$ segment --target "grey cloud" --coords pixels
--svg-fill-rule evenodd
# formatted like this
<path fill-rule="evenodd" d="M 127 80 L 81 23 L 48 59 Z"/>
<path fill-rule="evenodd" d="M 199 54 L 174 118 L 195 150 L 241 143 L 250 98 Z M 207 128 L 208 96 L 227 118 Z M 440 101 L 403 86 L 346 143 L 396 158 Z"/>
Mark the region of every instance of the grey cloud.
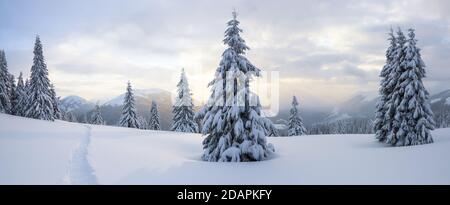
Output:
<path fill-rule="evenodd" d="M 244 38 L 252 49 L 248 53 L 249 59 L 256 65 L 266 70 L 279 70 L 281 76 L 303 78 L 331 80 L 335 83 L 341 83 L 359 85 L 370 83 L 377 83 L 379 70 L 384 62 L 384 54 L 388 43 L 386 34 L 391 26 L 395 27 L 400 26 L 405 30 L 410 27 L 415 27 L 424 60 L 427 65 L 428 81 L 433 81 L 437 85 L 449 88 L 450 69 L 448 69 L 450 48 L 450 18 L 448 10 L 450 2 L 445 0 L 421 1 L 362 1 L 358 0 L 342 1 L 295 1 L 283 0 L 279 1 L 265 0 L 254 1 L 242 0 L 218 1 L 195 0 L 191 1 L 178 0 L 170 1 L 162 0 L 146 1 L 142 0 L 128 1 L 114 0 L 48 1 L 32 2 L 19 0 L 9 3 L 1 2 L 0 16 L 7 23 L 0 25 L 1 29 L 7 28 L 10 35 L 15 32 L 32 37 L 36 32 L 44 36 L 45 52 L 50 68 L 76 76 L 86 73 L 112 75 L 128 78 L 146 79 L 163 84 L 162 78 L 155 77 L 154 73 L 167 76 L 181 65 L 175 60 L 186 54 L 196 53 L 201 56 L 198 63 L 201 69 L 214 70 L 218 64 L 223 48 L 221 44 L 226 21 L 230 20 L 230 13 L 233 7 L 238 11 Z M 30 69 L 32 42 L 28 51 L 18 50 L 12 46 L 6 48 L 11 70 Z M 318 45 L 315 38 L 327 31 L 351 31 L 341 40 L 349 45 L 343 50 Z M 57 52 L 57 46 L 68 42 L 77 46 L 77 39 L 95 39 L 101 46 L 85 50 L 81 54 Z M 113 62 L 97 62 L 91 57 L 104 52 L 114 58 Z M 0 36 L 1 41 L 15 41 L 14 36 Z M 145 59 L 151 64 L 129 63 Z M 324 33 L 332 37 L 339 34 L 331 33 Z"/>

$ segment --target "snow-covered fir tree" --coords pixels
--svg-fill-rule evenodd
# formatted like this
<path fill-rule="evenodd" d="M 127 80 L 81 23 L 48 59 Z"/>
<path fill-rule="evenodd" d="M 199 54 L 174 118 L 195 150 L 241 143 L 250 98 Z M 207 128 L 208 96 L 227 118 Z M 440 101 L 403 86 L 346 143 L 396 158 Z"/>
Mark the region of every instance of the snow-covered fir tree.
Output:
<path fill-rule="evenodd" d="M 290 110 L 290 115 L 288 123 L 288 136 L 298 136 L 307 134 L 307 131 L 303 123 L 303 120 L 300 115 L 298 110 L 298 106 L 299 104 L 297 99 L 296 96 L 293 96 L 292 102 L 292 106 Z"/>
<path fill-rule="evenodd" d="M 78 122 L 78 120 L 74 113 L 71 111 L 70 111 L 65 114 L 67 114 L 66 118 L 67 120 L 65 121 L 74 122 Z"/>
<path fill-rule="evenodd" d="M 270 119 L 266 117 L 265 116 L 263 112 L 261 112 L 261 106 L 259 98 L 260 97 L 253 93 L 251 93 L 256 99 L 256 105 L 250 107 L 260 113 L 261 119 L 260 117 L 261 122 L 260 122 L 265 132 L 265 135 L 268 136 L 277 137 L 279 136 L 279 132 L 278 130 Z"/>
<path fill-rule="evenodd" d="M 91 116 L 90 121 L 91 124 L 101 125 L 105 124 L 105 123 L 101 115 L 100 105 L 96 104 Z"/>
<path fill-rule="evenodd" d="M 148 124 L 148 129 L 151 130 L 161 130 L 159 115 L 158 106 L 157 108 L 157 103 L 154 101 L 152 101 L 150 113 L 150 116 Z"/>
<path fill-rule="evenodd" d="M 15 80 L 15 76 L 11 74 L 9 76 L 9 87 L 10 85 L 9 92 L 9 96 L 11 107 L 10 106 L 10 111 L 9 113 L 13 115 L 16 115 L 16 111 L 15 108 L 18 102 L 18 96 L 16 94 L 16 89 L 17 89 Z"/>
<path fill-rule="evenodd" d="M 22 114 L 23 117 L 27 117 L 26 114 L 26 112 L 28 108 L 28 96 L 29 96 L 31 91 L 31 87 L 29 78 L 28 77 L 25 81 L 24 85 L 25 97 L 23 100 L 23 104 L 21 105 L 23 105 Z"/>
<path fill-rule="evenodd" d="M 56 94 L 53 84 L 50 84 L 50 95 L 52 100 L 53 106 L 53 111 L 54 119 L 62 119 L 62 116 L 60 108 L 60 99 Z"/>
<path fill-rule="evenodd" d="M 25 80 L 25 85 L 24 83 L 25 87 L 25 92 L 26 90 L 27 94 L 30 89 L 30 82 L 28 78 Z"/>
<path fill-rule="evenodd" d="M 144 130 L 148 129 L 148 123 L 146 119 L 142 116 L 138 116 L 139 125 L 139 129 L 143 129 Z"/>
<path fill-rule="evenodd" d="M 419 48 L 417 48 L 416 43 L 415 34 L 413 29 L 409 29 L 408 35 L 409 39 L 401 46 L 403 55 L 396 59 L 398 64 L 395 68 L 399 75 L 398 80 L 393 92 L 392 102 L 395 108 L 393 118 L 394 118 L 392 127 L 386 139 L 386 143 L 396 146 L 405 146 L 432 143 L 433 141 L 430 131 L 434 129 L 435 123 L 433 119 L 433 113 L 430 107 L 429 100 L 429 94 L 423 84 L 422 80 L 425 76 L 425 65 L 421 57 Z"/>
<path fill-rule="evenodd" d="M 228 27 L 225 32 L 225 37 L 223 43 L 229 47 L 222 53 L 222 59 L 219 66 L 216 71 L 214 79 L 210 84 L 212 92 L 207 103 L 195 117 L 202 118 L 202 132 L 206 137 L 203 142 L 204 153 L 202 159 L 206 161 L 258 161 L 266 159 L 274 150 L 272 145 L 267 143 L 266 136 L 265 122 L 257 102 L 257 97 L 250 94 L 249 83 L 252 76 L 260 76 L 260 69 L 251 64 L 245 57 L 245 53 L 249 48 L 239 34 L 243 31 L 238 27 L 239 22 L 236 18 L 236 12 L 233 12 L 233 19 L 227 23 Z"/>
<path fill-rule="evenodd" d="M 10 113 L 11 109 L 10 94 L 11 87 L 9 77 L 10 79 L 10 75 L 7 68 L 7 63 L 5 53 L 3 50 L 0 50 L 0 112 L 3 113 Z"/>
<path fill-rule="evenodd" d="M 69 121 L 69 118 L 68 111 L 67 111 L 64 109 L 61 110 L 62 120 L 65 121 Z"/>
<path fill-rule="evenodd" d="M 378 140 L 383 142 L 390 143 L 389 139 L 393 137 L 393 130 L 399 130 L 400 124 L 395 119 L 396 110 L 399 105 L 399 101 L 396 99 L 400 97 L 400 89 L 398 88 L 399 80 L 402 70 L 402 62 L 405 56 L 404 51 L 405 46 L 406 42 L 406 38 L 400 28 L 399 28 L 396 33 L 395 39 L 396 43 L 396 47 L 394 51 L 393 57 L 393 61 L 391 64 L 392 68 L 388 75 L 388 77 L 383 89 L 389 90 L 386 98 L 383 123 L 384 123 L 383 128 L 387 131 L 385 139 L 379 137 Z M 379 130 L 373 130 L 376 132 Z"/>
<path fill-rule="evenodd" d="M 263 126 L 265 130 L 265 135 L 267 136 L 276 137 L 280 136 L 278 129 L 276 127 L 270 119 L 265 117 L 261 117 L 262 123 L 263 121 Z"/>
<path fill-rule="evenodd" d="M 90 124 L 90 120 L 88 118 L 87 112 L 85 115 L 83 115 L 82 123 L 86 124 Z"/>
<path fill-rule="evenodd" d="M 195 133 L 199 132 L 197 123 L 194 119 L 195 114 L 193 110 L 193 104 L 187 78 L 185 74 L 184 68 L 183 67 L 180 80 L 177 85 L 178 89 L 178 94 L 175 100 L 175 104 L 173 106 L 173 115 L 174 113 L 173 120 L 171 130 L 179 132 L 188 132 Z"/>
<path fill-rule="evenodd" d="M 15 90 L 15 94 L 16 100 L 15 107 L 13 108 L 14 112 L 14 114 L 19 116 L 23 116 L 24 111 L 26 107 L 26 94 L 25 85 L 24 85 L 22 72 L 20 72 L 17 82 L 17 85 Z"/>
<path fill-rule="evenodd" d="M 54 111 L 53 100 L 51 96 L 50 86 L 50 82 L 48 76 L 48 72 L 47 67 L 44 61 L 42 46 L 39 36 L 37 36 L 35 42 L 33 64 L 31 69 L 30 84 L 27 97 L 27 107 L 24 115 L 31 118 L 54 121 Z"/>
<path fill-rule="evenodd" d="M 394 69 L 393 69 L 395 65 L 397 52 L 397 41 L 392 28 L 390 29 L 389 36 L 390 45 L 386 52 L 386 62 L 381 71 L 380 75 L 381 79 L 380 83 L 379 96 L 380 96 L 376 106 L 375 118 L 374 123 L 374 129 L 376 138 L 380 141 L 385 141 L 390 128 L 389 122 L 389 116 L 386 116 L 386 111 L 389 106 L 387 104 L 394 88 L 397 76 Z M 395 77 L 395 80 L 390 78 Z"/>
<path fill-rule="evenodd" d="M 123 106 L 121 115 L 119 123 L 119 126 L 133 128 L 139 128 L 139 123 L 137 113 L 135 106 L 135 101 L 133 92 L 130 81 L 129 83 L 128 81 L 126 93 L 125 94 Z"/>

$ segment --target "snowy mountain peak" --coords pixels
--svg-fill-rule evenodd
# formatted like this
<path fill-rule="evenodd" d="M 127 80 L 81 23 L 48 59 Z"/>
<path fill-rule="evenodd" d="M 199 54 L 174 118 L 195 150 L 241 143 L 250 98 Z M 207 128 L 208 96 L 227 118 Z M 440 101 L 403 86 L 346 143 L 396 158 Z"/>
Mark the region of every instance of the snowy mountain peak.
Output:
<path fill-rule="evenodd" d="M 170 95 L 170 92 L 162 89 L 156 88 L 152 88 L 150 89 L 134 89 L 133 92 L 135 97 L 138 98 L 148 98 L 148 97 L 162 94 L 166 94 Z M 123 94 L 119 95 L 108 101 L 103 104 L 104 105 L 117 106 L 121 106 L 123 103 L 123 101 L 125 94 L 124 92 Z"/>
<path fill-rule="evenodd" d="M 71 95 L 66 97 L 61 100 L 61 105 L 62 109 L 66 111 L 70 111 L 75 110 L 89 103 L 87 100 L 79 96 L 73 95 Z"/>
<path fill-rule="evenodd" d="M 450 105 L 450 89 L 448 90 L 446 90 L 431 96 L 430 99 L 430 103 L 433 104 L 437 103 L 438 102 L 442 102 L 446 104 L 446 105 Z"/>
<path fill-rule="evenodd" d="M 378 97 L 378 93 L 373 91 L 360 91 L 356 93 L 350 97 L 349 101 L 353 100 L 357 100 L 361 102 L 368 102 L 373 100 L 377 98 Z"/>

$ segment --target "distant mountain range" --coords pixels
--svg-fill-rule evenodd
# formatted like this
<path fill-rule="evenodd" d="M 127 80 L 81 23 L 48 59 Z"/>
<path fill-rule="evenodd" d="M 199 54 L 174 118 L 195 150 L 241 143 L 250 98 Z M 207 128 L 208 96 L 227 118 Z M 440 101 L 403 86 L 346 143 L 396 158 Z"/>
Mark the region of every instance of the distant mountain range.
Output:
<path fill-rule="evenodd" d="M 93 103 L 89 102 L 83 98 L 78 96 L 73 95 L 65 97 L 61 101 L 61 108 L 65 111 L 73 111 L 86 107 L 86 106 L 93 107 Z"/>
<path fill-rule="evenodd" d="M 430 102 L 432 106 L 433 107 L 437 107 L 450 106 L 450 90 L 445 90 L 447 91 L 444 91 L 434 95 L 430 98 Z"/>
<path fill-rule="evenodd" d="M 373 119 L 375 115 L 375 109 L 378 98 L 377 93 L 369 92 L 358 92 L 347 100 L 334 107 L 329 110 L 310 110 L 300 107 L 300 113 L 303 119 L 306 126 L 311 126 L 312 124 L 319 123 L 332 122 L 345 119 L 358 118 L 364 118 Z M 433 111 L 436 115 L 444 110 L 450 110 L 450 89 L 430 96 L 430 101 L 431 107 Z M 287 120 L 289 116 L 289 107 L 281 109 L 279 115 L 271 118 L 272 121 L 278 123 L 283 123 L 283 120 Z"/>
<path fill-rule="evenodd" d="M 324 121 L 332 121 L 349 118 L 357 118 L 355 117 L 364 118 L 374 118 L 375 114 L 375 110 L 376 104 L 379 98 L 372 93 L 358 93 L 343 103 L 342 103 L 333 110 L 330 115 L 325 118 Z M 450 90 L 446 90 L 444 91 L 430 96 L 430 102 L 432 110 L 436 114 L 440 112 L 444 109 L 450 109 Z"/>
<path fill-rule="evenodd" d="M 157 103 L 160 117 L 161 126 L 163 130 L 169 130 L 172 120 L 172 97 L 170 92 L 162 89 L 134 89 L 134 95 L 136 103 L 136 108 L 139 114 L 148 120 L 150 114 L 151 103 L 153 100 Z M 61 99 L 61 105 L 62 109 L 73 112 L 80 122 L 84 120 L 85 116 L 89 118 L 96 103 L 90 102 L 83 98 L 78 96 L 69 96 Z M 121 114 L 123 101 L 125 93 L 112 98 L 101 104 L 100 103 L 102 116 L 108 125 L 117 125 Z"/>
<path fill-rule="evenodd" d="M 342 103 L 328 110 L 317 110 L 300 108 L 300 112 L 306 126 L 309 126 L 316 123 L 331 122 L 344 119 L 357 118 L 374 118 L 374 112 L 378 97 L 376 93 L 360 92 L 354 95 Z M 149 116 L 151 101 L 154 100 L 158 103 L 162 128 L 168 130 L 172 120 L 172 101 L 170 92 L 162 89 L 148 89 L 142 90 L 136 89 L 134 91 L 138 113 L 148 119 Z M 86 116 L 90 116 L 95 104 L 84 99 L 78 96 L 69 96 L 62 99 L 61 103 L 61 107 L 65 110 L 73 112 L 80 121 Z M 120 117 L 124 95 L 122 94 L 112 98 L 101 105 L 102 116 L 109 125 L 116 125 Z M 432 109 L 435 114 L 450 108 L 450 89 L 442 92 L 435 94 L 430 97 L 430 101 Z M 280 124 L 284 124 L 289 117 L 289 107 L 283 107 L 277 116 L 269 118 L 274 122 Z M 195 102 L 196 110 L 201 106 Z"/>

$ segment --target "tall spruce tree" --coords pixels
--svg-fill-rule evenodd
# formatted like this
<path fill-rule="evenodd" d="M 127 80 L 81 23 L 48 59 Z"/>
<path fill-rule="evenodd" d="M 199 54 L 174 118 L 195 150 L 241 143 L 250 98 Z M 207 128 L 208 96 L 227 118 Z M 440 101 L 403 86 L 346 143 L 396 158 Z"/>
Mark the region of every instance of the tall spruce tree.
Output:
<path fill-rule="evenodd" d="M 88 119 L 87 113 L 84 115 L 83 116 L 82 123 L 86 124 L 90 124 L 90 121 Z"/>
<path fill-rule="evenodd" d="M 24 86 L 26 95 L 27 96 L 28 96 L 30 92 L 30 82 L 28 78 L 25 80 Z M 24 111 L 25 113 L 25 110 Z"/>
<path fill-rule="evenodd" d="M 7 68 L 7 63 L 5 53 L 3 50 L 0 50 L 0 112 L 3 113 L 10 113 L 11 110 L 10 93 L 11 88 L 10 83 L 10 75 Z"/>
<path fill-rule="evenodd" d="M 194 118 L 193 104 L 187 78 L 185 74 L 184 68 L 183 67 L 179 83 L 177 84 L 178 90 L 178 94 L 175 100 L 175 104 L 173 106 L 173 111 L 172 111 L 174 115 L 171 129 L 172 131 L 183 132 L 198 133 L 198 125 Z"/>
<path fill-rule="evenodd" d="M 53 108 L 54 119 L 62 119 L 62 116 L 60 106 L 60 99 L 56 94 L 53 84 L 50 84 L 50 95 L 52 100 L 53 106 L 54 110 Z"/>
<path fill-rule="evenodd" d="M 105 124 L 105 123 L 101 115 L 101 112 L 100 107 L 97 102 L 97 104 L 96 104 L 91 116 L 90 121 L 91 124 L 101 125 Z"/>
<path fill-rule="evenodd" d="M 120 126 L 124 127 L 135 128 L 139 128 L 139 123 L 137 113 L 135 106 L 135 101 L 133 92 L 130 81 L 128 82 L 123 105 L 121 117 L 119 123 Z"/>
<path fill-rule="evenodd" d="M 51 98 L 50 84 L 47 67 L 45 63 L 43 54 L 42 45 L 38 35 L 35 42 L 33 64 L 31 69 L 30 84 L 27 97 L 27 108 L 24 114 L 28 117 L 38 119 L 54 121 L 54 109 L 52 97 Z"/>
<path fill-rule="evenodd" d="M 18 100 L 16 93 L 16 89 L 17 89 L 15 80 L 15 76 L 11 74 L 9 76 L 9 87 L 10 85 L 9 92 L 10 105 L 10 109 L 9 113 L 13 115 L 17 115 L 16 114 L 15 108 L 18 102 L 17 100 Z"/>
<path fill-rule="evenodd" d="M 399 59 L 399 77 L 394 91 L 395 93 L 393 100 L 396 106 L 394 117 L 393 128 L 389 137 L 388 138 L 387 143 L 397 146 L 405 146 L 425 144 L 434 142 L 430 131 L 434 129 L 435 123 L 433 119 L 433 112 L 432 112 L 428 101 L 429 95 L 423 84 L 422 80 L 425 76 L 425 65 L 421 57 L 419 48 L 417 48 L 416 43 L 415 34 L 413 29 L 409 29 L 408 39 L 403 47 L 403 57 Z"/>
<path fill-rule="evenodd" d="M 260 106 L 256 103 L 258 98 L 250 94 L 249 81 L 252 76 L 260 76 L 260 69 L 251 64 L 245 57 L 245 51 L 249 49 L 239 34 L 243 31 L 238 27 L 239 23 L 236 12 L 233 12 L 233 19 L 227 23 L 228 27 L 225 32 L 224 44 L 228 46 L 222 55 L 222 59 L 219 66 L 216 71 L 214 80 L 209 85 L 212 91 L 211 96 L 208 102 L 195 117 L 202 118 L 202 132 L 206 137 L 203 142 L 204 153 L 202 159 L 206 161 L 258 161 L 266 159 L 274 150 L 272 145 L 267 143 L 266 136 L 265 121 L 261 115 Z"/>
<path fill-rule="evenodd" d="M 161 130 L 159 115 L 158 106 L 157 108 L 157 103 L 154 101 L 152 101 L 150 113 L 150 118 L 148 124 L 148 129 L 153 130 Z"/>
<path fill-rule="evenodd" d="M 378 139 L 388 144 L 395 144 L 395 133 L 399 130 L 400 126 L 399 120 L 396 116 L 396 110 L 399 105 L 401 96 L 399 84 L 399 80 L 400 76 L 403 71 L 402 66 L 403 59 L 405 58 L 404 50 L 406 41 L 406 38 L 400 28 L 399 28 L 396 33 L 397 34 L 396 39 L 397 46 L 394 52 L 394 58 L 392 64 L 392 69 L 388 76 L 389 76 L 385 86 L 392 90 L 388 93 L 385 106 L 384 122 L 384 126 L 386 126 L 387 133 L 385 139 Z"/>
<path fill-rule="evenodd" d="M 307 134 L 307 131 L 305 127 L 304 128 L 303 120 L 300 116 L 298 110 L 298 106 L 299 104 L 295 95 L 294 97 L 293 95 L 292 106 L 290 110 L 290 115 L 288 123 L 288 136 L 298 136 Z"/>
<path fill-rule="evenodd" d="M 397 41 L 392 28 L 390 29 L 389 36 L 390 45 L 386 52 L 386 63 L 383 67 L 380 74 L 381 79 L 379 93 L 380 98 L 379 99 L 376 106 L 376 110 L 374 124 L 374 129 L 376 138 L 380 141 L 385 141 L 390 127 L 389 122 L 386 118 L 387 103 L 392 92 L 395 84 L 389 82 L 390 78 L 394 75 L 390 74 L 394 71 L 394 65 L 396 58 Z"/>
<path fill-rule="evenodd" d="M 138 116 L 139 125 L 139 129 L 145 130 L 148 129 L 148 123 L 146 119 L 142 116 Z"/>
<path fill-rule="evenodd" d="M 72 111 L 68 111 L 67 113 L 66 111 L 66 118 L 65 116 L 66 121 L 71 122 L 78 122 L 78 120 L 74 113 Z"/>
<path fill-rule="evenodd" d="M 25 114 L 23 114 L 26 107 L 26 93 L 25 86 L 23 80 L 23 76 L 22 72 L 20 72 L 17 83 L 16 90 L 15 89 L 16 103 L 14 108 L 13 108 L 15 112 L 14 114 L 19 116 L 23 116 Z"/>

